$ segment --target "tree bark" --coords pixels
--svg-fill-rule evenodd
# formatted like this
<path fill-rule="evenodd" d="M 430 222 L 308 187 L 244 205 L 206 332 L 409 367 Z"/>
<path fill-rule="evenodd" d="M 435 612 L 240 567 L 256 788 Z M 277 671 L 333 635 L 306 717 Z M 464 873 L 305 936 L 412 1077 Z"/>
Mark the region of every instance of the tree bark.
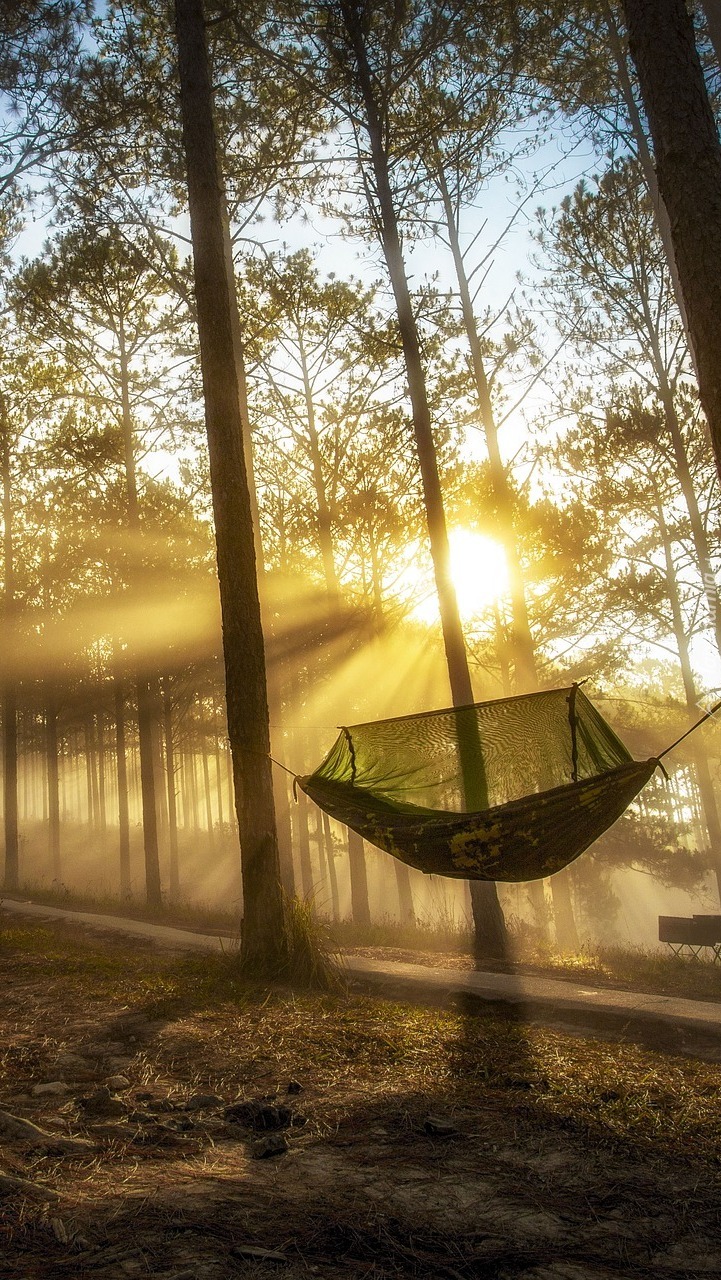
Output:
<path fill-rule="evenodd" d="M 577 953 L 579 949 L 579 939 L 574 914 L 570 888 L 570 877 L 566 868 L 549 877 L 549 883 L 551 887 L 555 932 L 557 945 L 561 951 Z"/>
<path fill-rule="evenodd" d="M 84 727 L 85 757 L 89 817 L 89 825 L 94 835 L 99 831 L 99 793 L 95 736 L 95 720 L 93 712 L 88 712 L 85 718 Z"/>
<path fill-rule="evenodd" d="M 332 917 L 334 922 L 339 922 L 340 916 L 339 893 L 333 841 L 330 826 L 330 819 L 328 813 L 322 812 L 322 819 L 323 839 L 328 870 L 331 893 Z"/>
<path fill-rule="evenodd" d="M 104 846 L 107 828 L 106 777 L 105 736 L 104 713 L 100 707 L 96 715 L 97 778 L 98 782 L 98 818 L 101 840 Z"/>
<path fill-rule="evenodd" d="M 412 422 L 420 470 L 427 523 L 451 694 L 455 708 L 471 705 L 474 699 L 458 603 L 451 573 L 449 542 L 420 342 L 407 279 L 383 133 L 358 10 L 352 0 L 343 0 L 342 12 L 356 67 L 356 86 L 363 102 L 375 184 L 380 239 L 394 296 L 412 411 Z M 505 955 L 508 939 L 495 885 L 488 882 L 474 882 L 471 890 L 476 938 L 476 961 Z M 485 788 L 485 774 L 477 731 L 473 734 L 470 721 L 459 731 L 459 748 L 466 792 L 466 806 L 472 808 L 470 791 L 476 804 Z"/>
<path fill-rule="evenodd" d="M 362 837 L 351 828 L 347 828 L 351 897 L 351 912 L 353 923 L 362 926 L 368 926 L 371 922 L 364 843 Z"/>
<path fill-rule="evenodd" d="M 237 320 L 235 290 L 227 259 L 226 216 L 213 113 L 213 101 L 202 0 L 175 0 L 183 139 L 186 163 L 197 309 L 223 629 L 228 722 L 242 859 L 244 914 L 241 943 L 243 959 L 271 970 L 287 951 L 273 795 L 265 658 L 256 568 L 252 511 L 243 446 L 243 427 L 236 369 L 233 327 Z"/>
<path fill-rule="evenodd" d="M 136 688 L 140 765 L 140 773 L 146 884 L 146 898 L 148 905 L 158 907 L 162 905 L 157 822 L 153 733 L 153 698 L 149 679 L 142 670 L 136 669 Z M 139 533 L 140 523 L 135 456 L 135 445 L 129 391 L 129 370 L 122 323 L 118 333 L 120 362 L 121 402 L 121 427 L 123 439 L 128 510 L 128 527 L 132 532 Z"/>
<path fill-rule="evenodd" d="M 113 678 L 113 695 L 115 726 L 116 766 L 118 801 L 119 841 L 119 873 L 121 898 L 128 898 L 131 893 L 129 813 L 129 804 L 127 770 L 124 691 L 122 678 L 119 669 L 119 664 L 116 660 Z"/>
<path fill-rule="evenodd" d="M 50 683 L 46 697 L 45 720 L 45 748 L 47 764 L 48 830 L 50 862 L 53 880 L 60 883 L 62 871 L 61 862 L 59 775 L 57 716 L 57 704 L 54 690 Z"/>
<path fill-rule="evenodd" d="M 658 230 L 663 246 L 674 296 L 679 310 L 692 361 L 695 368 L 695 357 L 690 336 L 683 295 L 679 278 L 668 212 L 659 190 L 658 180 L 647 138 L 636 99 L 628 68 L 628 51 L 619 31 L 611 5 L 604 1 L 602 7 L 611 50 L 617 68 L 621 93 L 627 110 L 639 161 L 654 210 Z"/>
<path fill-rule="evenodd" d="M 697 368 L 701 402 L 708 421 L 718 469 L 721 476 L 721 145 L 695 42 L 693 21 L 683 0 L 624 0 L 631 54 L 636 67 L 651 134 L 660 193 L 669 215 L 675 256 Z"/>
<path fill-rule="evenodd" d="M 203 732 L 201 743 L 201 756 L 206 823 L 208 834 L 208 847 L 212 857 L 215 846 L 214 822 L 211 795 L 207 737 Z"/>
<path fill-rule="evenodd" d="M 332 517 L 327 498 L 312 390 L 302 335 L 298 333 L 298 340 L 308 435 L 311 463 L 318 515 L 318 536 L 324 575 L 331 608 L 337 607 L 339 600 L 339 582 L 335 566 L 333 542 Z"/>
<path fill-rule="evenodd" d="M 136 681 L 140 766 L 140 779 L 145 860 L 146 896 L 148 905 L 158 907 L 162 905 L 162 897 L 160 873 L 157 824 L 153 738 L 153 698 L 149 680 L 141 674 L 137 674 Z"/>
<path fill-rule="evenodd" d="M 409 871 L 407 865 L 394 858 L 394 870 L 398 895 L 399 917 L 402 925 L 414 925 L 416 921 Z"/>
<path fill-rule="evenodd" d="M 304 792 L 298 788 L 297 820 L 299 856 L 300 860 L 301 884 L 303 894 L 306 899 L 312 896 L 314 887 L 310 855 L 308 802 Z"/>
<path fill-rule="evenodd" d="M 162 678 L 163 719 L 166 769 L 169 842 L 169 895 L 174 901 L 179 897 L 180 889 L 178 849 L 177 809 L 176 790 L 176 770 L 173 731 L 172 697 L 170 676 L 166 673 Z M 220 795 L 220 777 L 216 754 L 217 783 Z"/>
<path fill-rule="evenodd" d="M 511 621 L 509 645 L 514 667 L 516 693 L 532 692 L 538 688 L 535 647 L 530 628 L 523 572 L 514 523 L 514 497 L 499 446 L 498 429 L 468 280 L 461 248 L 456 218 L 443 167 L 439 161 L 437 178 L 459 290 L 463 320 L 470 351 L 472 369 L 480 417 L 488 452 L 490 473 L 498 520 L 500 540 L 503 546 L 507 567 L 511 601 Z"/>
<path fill-rule="evenodd" d="M 18 787 L 17 773 L 18 759 L 17 734 L 17 697 L 16 672 L 11 669 L 4 678 L 2 690 L 3 776 L 5 864 L 4 873 L 4 886 L 9 891 L 16 891 L 19 886 Z M 0 479 L 2 487 L 3 541 L 4 565 L 3 615 L 6 632 L 4 645 L 6 654 L 12 661 L 17 641 L 13 633 L 16 619 L 12 486 L 10 451 L 10 428 L 4 396 L 0 395 Z"/>

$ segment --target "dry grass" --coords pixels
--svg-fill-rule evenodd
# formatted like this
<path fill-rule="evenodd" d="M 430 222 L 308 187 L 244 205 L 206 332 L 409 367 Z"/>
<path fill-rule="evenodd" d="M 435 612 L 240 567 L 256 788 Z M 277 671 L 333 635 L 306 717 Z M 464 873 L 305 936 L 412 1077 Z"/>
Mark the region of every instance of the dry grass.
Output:
<path fill-rule="evenodd" d="M 175 957 L 124 941 L 73 936 L 69 928 L 12 920 L 1 930 L 0 973 L 4 994 L 0 1025 L 0 1105 L 53 1131 L 86 1134 L 96 1148 L 81 1159 L 32 1154 L 9 1142 L 2 1149 L 1 1169 L 55 1189 L 61 1198 L 47 1208 L 22 1194 L 0 1198 L 0 1277 L 133 1276 L 210 1280 L 267 1275 L 273 1263 L 250 1262 L 231 1251 L 241 1245 L 281 1249 L 288 1259 L 283 1276 L 517 1278 L 567 1280 L 718 1274 L 721 1068 L 616 1042 L 579 1038 L 487 1017 L 409 1007 L 383 1000 L 250 984 L 223 956 Z M 171 1128 L 165 1112 L 145 1124 L 122 1117 L 83 1122 L 72 1099 L 100 1085 L 119 1063 L 137 1093 L 182 1101 L 197 1092 L 291 1101 L 306 1119 L 289 1130 L 290 1153 L 276 1160 L 252 1160 L 248 1141 L 229 1135 L 219 1114 L 202 1112 L 187 1132 Z M 33 1085 L 58 1077 L 57 1057 L 70 1050 L 87 1065 L 66 1099 L 33 1097 Z M 450 1119 L 457 1132 L 444 1138 L 424 1132 L 428 1114 Z M 286 1094 L 291 1079 L 302 1086 L 297 1096 Z"/>

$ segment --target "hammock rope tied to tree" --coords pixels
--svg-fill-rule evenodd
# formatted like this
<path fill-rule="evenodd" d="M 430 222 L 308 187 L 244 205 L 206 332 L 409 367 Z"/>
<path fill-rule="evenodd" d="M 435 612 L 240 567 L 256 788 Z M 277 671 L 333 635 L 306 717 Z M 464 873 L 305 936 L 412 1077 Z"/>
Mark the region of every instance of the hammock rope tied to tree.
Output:
<path fill-rule="evenodd" d="M 578 685 L 343 728 L 330 752 L 314 772 L 295 781 L 331 817 L 351 828 L 370 843 L 423 872 L 466 879 L 518 882 L 551 876 L 574 860 L 617 820 L 660 765 L 659 757 L 637 762 Z"/>

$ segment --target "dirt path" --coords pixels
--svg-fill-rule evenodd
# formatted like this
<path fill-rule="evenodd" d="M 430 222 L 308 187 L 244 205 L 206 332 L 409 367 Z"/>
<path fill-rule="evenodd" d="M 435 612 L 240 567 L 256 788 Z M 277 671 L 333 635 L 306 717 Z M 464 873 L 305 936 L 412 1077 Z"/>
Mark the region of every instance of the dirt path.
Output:
<path fill-rule="evenodd" d="M 565 979 L 430 966 L 350 954 L 345 956 L 346 967 L 357 988 L 395 998 L 450 1007 L 471 1002 L 498 1006 L 511 1015 L 544 1025 L 563 1025 L 585 1031 L 607 1031 L 632 1037 L 653 1046 L 721 1061 L 721 1003 L 571 982 Z M 114 933 L 144 940 L 173 951 L 232 952 L 234 940 L 145 921 L 77 911 L 7 898 L 0 900 L 0 909 L 16 915 L 71 923 L 105 935 Z"/>

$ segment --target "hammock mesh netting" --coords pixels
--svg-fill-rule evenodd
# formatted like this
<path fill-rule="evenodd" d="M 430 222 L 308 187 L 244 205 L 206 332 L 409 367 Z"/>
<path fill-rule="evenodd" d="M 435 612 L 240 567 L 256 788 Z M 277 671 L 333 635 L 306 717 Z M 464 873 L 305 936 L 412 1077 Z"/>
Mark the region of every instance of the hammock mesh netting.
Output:
<path fill-rule="evenodd" d="M 331 751 L 313 774 L 298 779 L 298 784 L 321 808 L 378 847 L 424 872 L 468 879 L 520 881 L 546 877 L 570 863 L 620 816 L 655 771 L 657 760 L 636 762 L 581 689 L 573 687 L 343 728 Z"/>

